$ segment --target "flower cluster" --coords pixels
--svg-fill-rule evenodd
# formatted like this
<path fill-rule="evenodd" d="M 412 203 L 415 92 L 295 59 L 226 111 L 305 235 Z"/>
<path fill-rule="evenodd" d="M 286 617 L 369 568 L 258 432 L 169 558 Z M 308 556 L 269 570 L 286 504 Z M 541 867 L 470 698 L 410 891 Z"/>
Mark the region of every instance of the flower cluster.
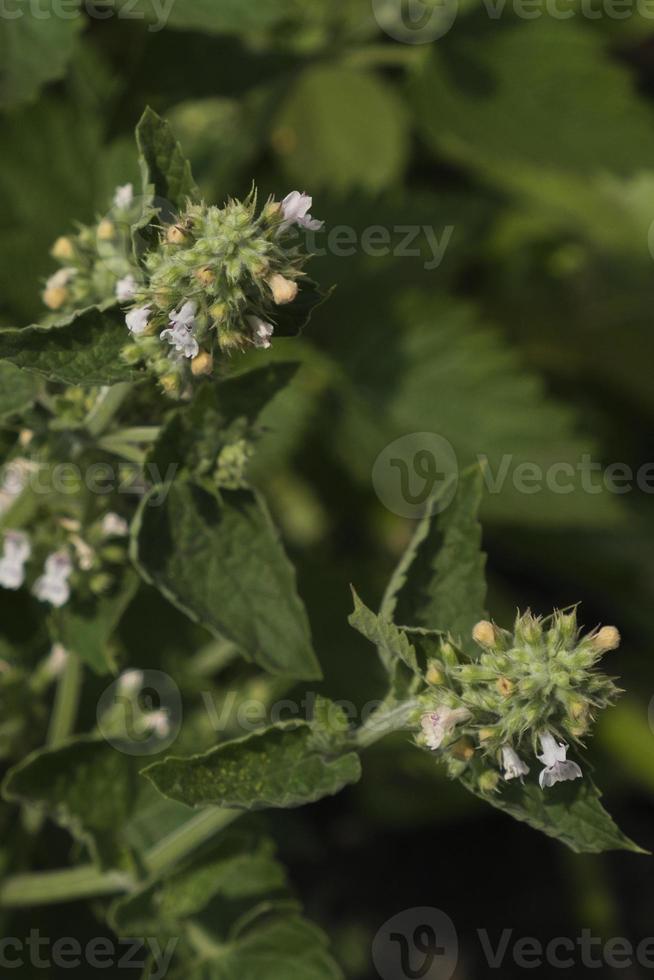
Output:
<path fill-rule="evenodd" d="M 115 299 L 122 303 L 130 301 L 137 287 L 139 272 L 133 256 L 132 226 L 139 216 L 140 205 L 135 199 L 132 184 L 117 188 L 110 213 L 90 226 L 80 225 L 76 234 L 58 238 L 50 251 L 61 267 L 46 282 L 43 294 L 43 302 L 53 312 L 68 313 L 96 304 L 100 304 Z"/>
<path fill-rule="evenodd" d="M 431 659 L 426 674 L 428 690 L 421 698 L 419 744 L 442 755 L 452 775 L 459 776 L 469 768 L 482 791 L 496 790 L 502 775 L 506 781 L 527 777 L 536 758 L 542 765 L 539 778 L 540 789 L 583 776 L 579 764 L 567 758 L 569 743 L 582 744 L 597 711 L 613 703 L 619 692 L 612 680 L 595 669 L 602 655 L 617 648 L 621 639 L 616 628 L 608 625 L 581 637 L 575 612 L 556 612 L 547 621 L 527 613 L 517 616 L 513 632 L 506 631 L 485 620 L 477 624 L 472 635 L 481 652 L 477 659 L 468 659 L 448 640 L 442 639 L 437 656 Z"/>
<path fill-rule="evenodd" d="M 191 376 L 212 374 L 216 354 L 249 347 L 270 348 L 278 309 L 295 301 L 308 254 L 297 244 L 293 226 L 315 229 L 322 225 L 310 216 L 311 198 L 295 190 L 280 203 L 270 200 L 259 214 L 254 191 L 243 203 L 232 199 L 222 208 L 190 203 L 177 220 L 162 229 L 158 246 L 144 256 L 145 275 L 141 286 L 134 286 L 125 322 L 133 340 L 123 354 L 132 363 L 144 362 L 157 375 L 168 394 L 179 394 Z"/>
<path fill-rule="evenodd" d="M 44 550 L 41 541 L 36 544 L 24 530 L 8 530 L 4 532 L 0 562 L 0 588 L 16 591 L 29 581 L 28 564 L 32 558 L 40 571 L 29 586 L 32 593 L 38 600 L 55 608 L 61 608 L 69 602 L 73 585 L 83 592 L 85 587 L 95 596 L 109 592 L 115 581 L 110 567 L 122 565 L 127 557 L 123 540 L 128 534 L 128 526 L 125 520 L 115 513 L 108 513 L 82 536 L 82 528 L 79 521 L 64 517 L 57 519 L 55 534 L 49 534 L 50 543 Z M 45 558 L 37 558 L 42 551 Z"/>

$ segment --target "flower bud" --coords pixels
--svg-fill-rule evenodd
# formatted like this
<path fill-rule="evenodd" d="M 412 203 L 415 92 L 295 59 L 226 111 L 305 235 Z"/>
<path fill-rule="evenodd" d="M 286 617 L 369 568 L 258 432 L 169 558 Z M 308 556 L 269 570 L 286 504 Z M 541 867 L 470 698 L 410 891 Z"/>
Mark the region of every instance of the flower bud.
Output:
<path fill-rule="evenodd" d="M 297 297 L 298 291 L 298 284 L 290 280 L 279 274 L 275 274 L 266 280 L 273 294 L 274 302 L 278 305 L 282 305 L 290 303 Z"/>
<path fill-rule="evenodd" d="M 451 747 L 452 754 L 457 760 L 468 763 L 473 756 L 475 751 L 475 747 L 471 738 L 467 736 L 463 736 L 454 743 Z"/>
<path fill-rule="evenodd" d="M 208 265 L 194 272 L 195 277 L 201 285 L 208 287 L 215 283 L 216 279 L 215 273 Z"/>
<path fill-rule="evenodd" d="M 617 628 L 613 626 L 606 626 L 601 628 L 593 639 L 594 648 L 603 653 L 614 650 L 618 648 L 621 641 L 621 637 Z"/>
<path fill-rule="evenodd" d="M 488 770 L 481 774 L 478 781 L 479 789 L 485 793 L 491 793 L 497 790 L 500 780 L 499 774 L 493 770 Z"/>
<path fill-rule="evenodd" d="M 166 240 L 168 244 L 181 245 L 185 243 L 188 237 L 184 229 L 179 225 L 172 225 L 167 229 L 166 236 Z"/>
<path fill-rule="evenodd" d="M 216 302 L 209 310 L 209 314 L 214 321 L 218 323 L 222 323 L 226 319 L 228 312 L 227 304 L 220 302 Z"/>
<path fill-rule="evenodd" d="M 157 306 L 161 309 L 168 310 L 172 304 L 171 292 L 166 289 L 159 289 L 154 294 L 154 299 Z"/>
<path fill-rule="evenodd" d="M 115 227 L 112 221 L 108 219 L 103 219 L 99 224 L 97 228 L 97 237 L 102 241 L 108 241 L 114 238 L 115 234 Z"/>
<path fill-rule="evenodd" d="M 46 306 L 53 311 L 59 310 L 67 301 L 69 297 L 69 291 L 65 287 L 59 286 L 51 286 L 44 291 L 43 300 Z"/>
<path fill-rule="evenodd" d="M 445 680 L 445 675 L 441 665 L 435 663 L 431 663 L 428 668 L 425 677 L 427 683 L 434 686 L 443 684 Z"/>
<path fill-rule="evenodd" d="M 509 697 L 512 693 L 514 689 L 514 685 L 507 677 L 501 676 L 496 682 L 496 686 L 498 691 L 503 698 Z"/>
<path fill-rule="evenodd" d="M 194 357 L 191 362 L 191 369 L 194 376 L 210 375 L 213 370 L 214 360 L 212 355 L 208 352 L 201 350 L 199 354 Z"/>
<path fill-rule="evenodd" d="M 281 202 L 279 202 L 272 200 L 265 207 L 263 213 L 264 218 L 269 219 L 275 218 L 282 215 L 282 207 Z"/>
<path fill-rule="evenodd" d="M 93 593 L 98 596 L 107 593 L 112 587 L 114 583 L 114 579 L 113 576 L 107 573 L 99 573 L 92 576 L 89 583 L 90 588 Z"/>
<path fill-rule="evenodd" d="M 51 250 L 51 254 L 53 257 L 62 261 L 67 261 L 73 258 L 74 254 L 74 247 L 71 239 L 66 236 L 60 236 L 55 242 Z"/>
<path fill-rule="evenodd" d="M 181 381 L 179 375 L 175 373 L 169 373 L 160 378 L 160 382 L 163 389 L 167 394 L 174 395 L 178 394 L 181 388 Z"/>
<path fill-rule="evenodd" d="M 481 646 L 492 648 L 496 645 L 497 638 L 497 634 L 495 626 L 490 621 L 482 620 L 475 625 L 472 632 L 472 637 L 475 642 Z"/>

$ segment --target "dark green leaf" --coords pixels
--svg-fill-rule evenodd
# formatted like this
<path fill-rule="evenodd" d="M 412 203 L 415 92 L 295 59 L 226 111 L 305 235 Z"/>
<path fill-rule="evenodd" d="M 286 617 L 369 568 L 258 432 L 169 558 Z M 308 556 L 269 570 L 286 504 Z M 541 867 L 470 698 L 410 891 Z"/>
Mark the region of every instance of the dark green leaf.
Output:
<path fill-rule="evenodd" d="M 339 792 L 347 784 L 358 781 L 361 772 L 358 754 L 351 752 L 341 756 L 329 755 L 309 724 L 303 723 L 295 725 L 274 726 L 261 733 L 221 745 L 204 754 L 187 759 L 170 758 L 150 766 L 144 772 L 162 794 L 191 806 L 217 805 L 242 809 L 284 808 L 300 806 Z"/>
<path fill-rule="evenodd" d="M 191 172 L 191 167 L 173 133 L 169 123 L 161 118 L 151 109 L 147 107 L 135 131 L 140 157 L 144 196 L 154 193 L 156 207 L 165 207 L 165 203 L 171 204 L 173 211 L 179 211 L 184 207 L 188 199 L 195 199 L 199 193 Z"/>
<path fill-rule="evenodd" d="M 315 679 L 320 676 L 320 668 L 314 653 L 306 611 L 297 593 L 294 569 L 286 556 L 264 503 L 257 494 L 248 490 L 224 490 L 220 494 L 181 475 L 170 486 L 162 504 L 156 488 L 143 502 L 134 526 L 134 558 L 144 577 L 185 613 L 218 636 L 224 636 L 236 643 L 243 654 L 271 673 L 303 679 Z"/>
<path fill-rule="evenodd" d="M 17 368 L 9 363 L 0 362 L 0 418 L 12 415 L 29 406 L 40 388 L 38 380 L 28 373 Z"/>
<path fill-rule="evenodd" d="M 83 18 L 80 10 L 71 11 L 67 6 L 68 17 L 62 17 L 59 4 L 54 0 L 43 0 L 37 7 L 29 0 L 16 0 L 0 15 L 0 108 L 4 109 L 22 104 L 35 98 L 42 84 L 64 75 L 68 62 L 72 56 L 77 36 L 83 24 Z"/>

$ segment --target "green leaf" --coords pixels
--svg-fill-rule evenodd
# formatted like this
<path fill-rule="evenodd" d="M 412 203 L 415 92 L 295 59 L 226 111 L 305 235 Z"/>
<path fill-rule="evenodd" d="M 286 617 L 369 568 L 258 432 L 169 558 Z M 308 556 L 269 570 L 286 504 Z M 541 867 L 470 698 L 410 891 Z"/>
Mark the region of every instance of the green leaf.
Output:
<path fill-rule="evenodd" d="M 136 138 L 139 151 L 144 195 L 155 194 L 155 206 L 160 207 L 163 202 L 168 202 L 175 211 L 181 210 L 189 199 L 197 199 L 199 192 L 192 175 L 191 167 L 173 133 L 170 124 L 148 107 L 145 111 L 136 128 Z"/>
<path fill-rule="evenodd" d="M 472 777 L 464 775 L 460 780 L 470 792 L 515 818 L 560 841 L 577 853 L 599 853 L 609 850 L 627 850 L 639 853 L 647 853 L 623 834 L 600 803 L 601 794 L 588 776 L 570 783 L 559 784 L 544 792 L 537 785 L 532 783 L 522 786 L 517 784 L 504 785 L 499 793 L 483 794 L 477 790 Z"/>
<path fill-rule="evenodd" d="M 159 30 L 165 27 L 174 29 L 199 31 L 218 34 L 259 32 L 270 29 L 283 22 L 297 8 L 288 0 L 251 0 L 247 3 L 237 0 L 186 0 L 181 4 L 173 3 L 169 8 L 164 21 L 151 0 L 111 0 L 117 10 L 125 10 L 124 17 L 145 18 Z"/>
<path fill-rule="evenodd" d="M 184 920 L 201 912 L 217 895 L 232 901 L 255 897 L 286 888 L 286 873 L 274 856 L 274 843 L 267 838 L 240 831 L 222 833 L 218 842 L 209 853 L 202 854 L 160 882 L 149 884 L 138 892 L 115 903 L 110 914 L 111 925 L 121 934 L 138 935 L 154 934 L 165 929 L 178 934 Z"/>
<path fill-rule="evenodd" d="M 0 362 L 0 418 L 4 418 L 15 414 L 28 407 L 33 401 L 40 387 L 38 380 L 28 373 L 17 368 L 13 364 Z"/>
<path fill-rule="evenodd" d="M 355 608 L 348 621 L 352 627 L 377 646 L 382 662 L 389 674 L 394 674 L 397 664 L 398 658 L 414 673 L 419 674 L 419 668 L 415 650 L 404 631 L 395 626 L 391 620 L 385 616 L 375 614 L 364 604 L 353 589 Z"/>
<path fill-rule="evenodd" d="M 103 675 L 115 669 L 115 664 L 109 650 L 109 642 L 124 613 L 135 594 L 139 583 L 138 578 L 131 570 L 127 569 L 120 582 L 111 594 L 82 602 L 74 596 L 71 601 L 61 610 L 52 614 L 51 631 L 54 639 L 62 643 L 66 649 L 77 654 L 97 674 Z"/>
<path fill-rule="evenodd" d="M 164 501 L 160 501 L 161 488 L 156 488 L 143 500 L 134 525 L 133 557 L 143 576 L 184 612 L 216 635 L 232 639 L 243 655 L 271 673 L 309 680 L 320 678 L 320 668 L 314 653 L 306 611 L 297 593 L 294 569 L 287 558 L 263 500 L 250 490 L 224 490 L 219 493 L 182 475 L 170 485 Z"/>
<path fill-rule="evenodd" d="M 291 181 L 317 190 L 326 188 L 341 192 L 360 188 L 376 191 L 392 184 L 402 173 L 408 153 L 409 137 L 408 123 L 404 108 L 393 89 L 374 75 L 341 67 L 311 67 L 301 74 L 276 120 L 273 141 Z"/>
<path fill-rule="evenodd" d="M 482 530 L 477 517 L 483 494 L 483 476 L 481 467 L 475 466 L 461 474 L 455 496 L 442 510 L 438 501 L 448 499 L 450 486 L 443 486 L 435 499 L 431 510 L 419 523 L 412 540 L 390 581 L 381 606 L 381 615 L 407 625 L 424 627 L 448 634 L 466 651 L 475 652 L 471 637 L 473 626 L 483 617 L 486 592 L 485 556 L 481 549 Z"/>
<path fill-rule="evenodd" d="M 126 864 L 128 852 L 120 831 L 132 811 L 137 795 L 139 779 L 138 770 L 143 760 L 122 753 L 102 739 L 89 736 L 75 739 L 55 749 L 42 749 L 32 753 L 8 772 L 3 784 L 3 795 L 6 800 L 37 806 L 88 847 L 92 855 L 102 866 L 115 867 Z"/>
<path fill-rule="evenodd" d="M 261 917 L 250 926 L 238 931 L 228 942 L 212 953 L 207 952 L 197 960 L 185 965 L 180 973 L 173 975 L 172 980 L 183 977 L 187 980 L 251 980 L 287 980 L 291 975 L 297 980 L 343 980 L 343 974 L 329 953 L 327 939 L 321 930 L 300 916 L 275 912 Z"/>
<path fill-rule="evenodd" d="M 49 380 L 77 386 L 110 385 L 135 378 L 138 374 L 122 360 L 121 353 L 128 339 L 123 313 L 116 306 L 107 308 L 91 307 L 52 326 L 35 325 L 22 328 L 0 329 L 0 359 L 6 359 L 16 366 L 43 376 Z"/>
<path fill-rule="evenodd" d="M 70 16 L 62 17 L 60 5 L 54 0 L 42 0 L 37 8 L 28 0 L 16 0 L 0 15 L 0 108 L 4 109 L 20 105 L 36 98 L 42 85 L 64 75 L 69 61 L 73 53 L 77 37 L 83 23 L 82 12 L 78 9 L 71 13 L 69 4 L 67 10 Z"/>
<path fill-rule="evenodd" d="M 164 796 L 194 806 L 216 805 L 251 810 L 273 807 L 297 807 L 337 793 L 348 784 L 358 781 L 361 774 L 359 758 L 355 752 L 338 755 L 330 754 L 308 723 L 274 726 L 261 733 L 221 745 L 203 754 L 188 759 L 170 758 L 145 768 L 144 773 Z"/>

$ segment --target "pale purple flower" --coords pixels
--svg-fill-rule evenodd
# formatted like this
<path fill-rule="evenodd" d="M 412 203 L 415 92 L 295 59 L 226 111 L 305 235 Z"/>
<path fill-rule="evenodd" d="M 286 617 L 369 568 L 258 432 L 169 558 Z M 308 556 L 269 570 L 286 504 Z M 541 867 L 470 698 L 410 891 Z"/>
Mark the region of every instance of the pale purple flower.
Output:
<path fill-rule="evenodd" d="M 509 744 L 502 746 L 501 750 L 502 760 L 502 768 L 504 772 L 504 778 L 508 781 L 515 778 L 521 778 L 529 773 L 529 768 L 520 758 L 517 753 Z"/>
<path fill-rule="evenodd" d="M 274 326 L 258 317 L 254 316 L 247 316 L 247 320 L 252 331 L 252 337 L 255 347 L 265 349 L 271 348 L 271 338 L 274 332 Z"/>
<path fill-rule="evenodd" d="M 146 721 L 148 728 L 161 738 L 165 738 L 170 734 L 171 726 L 167 709 L 158 709 L 147 714 Z"/>
<path fill-rule="evenodd" d="M 123 693 L 129 695 L 134 695 L 142 688 L 144 681 L 144 676 L 143 671 L 136 669 L 131 669 L 122 673 L 118 679 L 119 690 Z"/>
<path fill-rule="evenodd" d="M 114 198 L 114 204 L 116 208 L 124 210 L 130 207 L 133 202 L 134 196 L 132 183 L 128 183 L 128 184 L 117 187 Z"/>
<path fill-rule="evenodd" d="M 312 206 L 312 197 L 298 191 L 293 191 L 284 198 L 281 204 L 282 211 L 284 216 L 284 221 L 282 225 L 282 229 L 286 228 L 293 224 L 311 231 L 318 231 L 323 227 L 324 222 L 314 219 L 309 212 Z"/>
<path fill-rule="evenodd" d="M 3 554 L 0 560 L 0 586 L 6 589 L 17 590 L 23 585 L 25 578 L 25 571 L 24 567 L 31 554 L 31 548 L 29 540 L 25 533 L 18 531 L 9 531 L 5 534 Z"/>
<path fill-rule="evenodd" d="M 421 726 L 425 743 L 431 750 L 437 750 L 441 745 L 444 739 L 453 731 L 457 724 L 467 721 L 472 716 L 467 708 L 452 708 L 445 706 L 439 706 L 435 711 L 427 713 L 421 717 Z"/>
<path fill-rule="evenodd" d="M 115 289 L 115 294 L 119 302 L 122 303 L 127 302 L 133 299 L 137 290 L 137 283 L 135 278 L 131 273 L 117 281 Z"/>
<path fill-rule="evenodd" d="M 130 311 L 126 316 L 126 324 L 131 333 L 136 336 L 142 335 L 148 327 L 151 309 L 148 305 L 142 307 L 138 307 Z"/>
<path fill-rule="evenodd" d="M 553 786 L 556 782 L 571 780 L 582 777 L 582 771 L 578 764 L 566 759 L 566 755 L 568 746 L 564 743 L 558 743 L 550 732 L 541 732 L 539 737 L 543 754 L 538 756 L 539 761 L 543 763 L 544 767 L 540 774 L 539 781 L 541 789 Z"/>
<path fill-rule="evenodd" d="M 70 588 L 68 580 L 74 569 L 69 554 L 65 551 L 59 551 L 48 556 L 45 563 L 44 573 L 36 580 L 32 591 L 36 598 L 55 607 L 60 608 L 67 603 L 70 597 Z"/>
<path fill-rule="evenodd" d="M 199 352 L 199 345 L 193 334 L 197 305 L 194 301 L 186 301 L 179 311 L 172 312 L 169 316 L 171 327 L 161 332 L 161 338 L 168 341 L 176 353 L 188 358 L 194 358 Z"/>

